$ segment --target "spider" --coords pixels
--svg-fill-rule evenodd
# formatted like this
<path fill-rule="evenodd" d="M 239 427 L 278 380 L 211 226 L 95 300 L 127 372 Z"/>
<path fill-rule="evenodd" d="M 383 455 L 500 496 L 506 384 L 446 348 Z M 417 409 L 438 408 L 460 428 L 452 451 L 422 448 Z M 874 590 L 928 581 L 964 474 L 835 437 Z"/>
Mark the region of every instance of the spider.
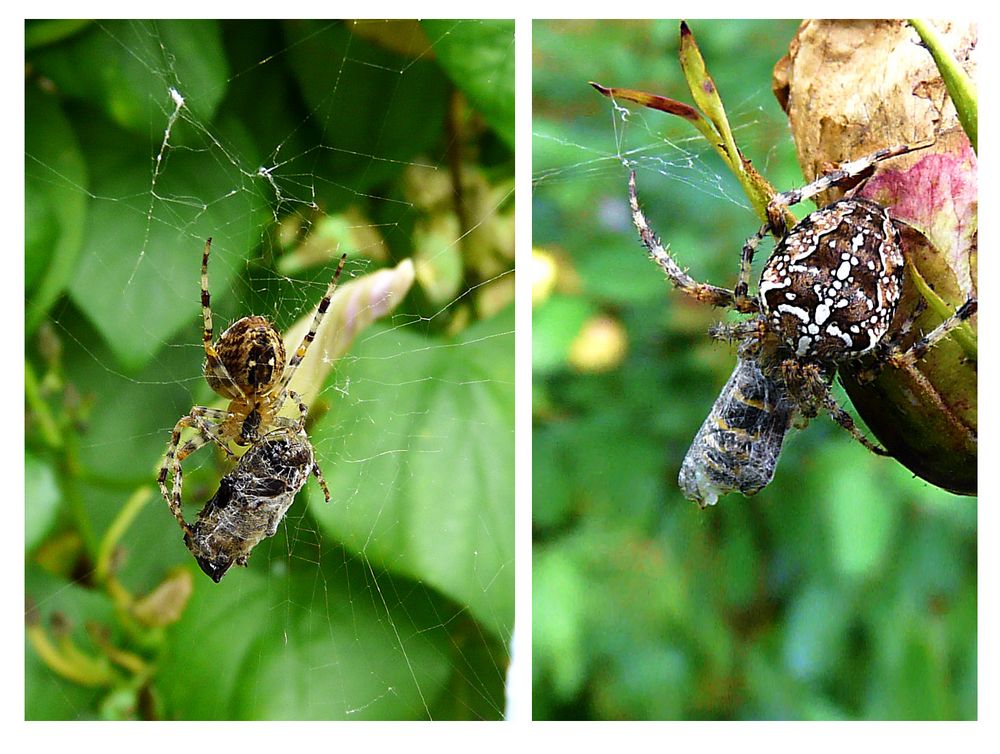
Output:
<path fill-rule="evenodd" d="M 867 439 L 829 390 L 838 367 L 867 355 L 875 358 L 864 374 L 871 380 L 885 366 L 913 365 L 936 343 L 977 311 L 977 299 L 970 298 L 939 326 L 903 351 L 898 344 L 913 324 L 914 315 L 889 334 L 903 286 L 904 261 L 899 233 L 887 210 L 875 202 L 853 196 L 856 187 L 843 198 L 813 212 L 788 230 L 784 222 L 785 209 L 828 189 L 865 177 L 879 162 L 930 146 L 926 143 L 889 147 L 842 165 L 804 187 L 775 195 L 766 207 L 768 220 L 743 246 L 737 283 L 732 290 L 698 282 L 683 271 L 656 237 L 639 206 L 634 170 L 629 177 L 629 198 L 633 221 L 649 254 L 680 292 L 711 305 L 753 315 L 752 319 L 731 325 L 719 324 L 710 331 L 713 338 L 740 342 L 738 364 L 684 459 L 678 481 L 686 496 L 703 506 L 715 503 L 719 495 L 737 490 L 751 496 L 771 480 L 784 437 L 797 415 L 808 421 L 823 410 L 869 450 L 882 456 L 890 453 Z M 779 239 L 762 272 L 756 296 L 749 295 L 750 270 L 757 244 L 770 232 Z"/>
<path fill-rule="evenodd" d="M 203 318 L 204 376 L 210 387 L 230 402 L 226 409 L 196 406 L 176 423 L 158 477 L 160 491 L 189 543 L 195 536 L 195 530 L 185 522 L 182 510 L 182 460 L 204 445 L 214 442 L 231 460 L 236 458 L 228 443 L 251 448 L 273 429 L 294 430 L 313 453 L 304 429 L 308 408 L 298 394 L 288 388 L 291 379 L 304 358 L 326 313 L 346 260 L 346 253 L 342 256 L 315 314 L 309 331 L 286 364 L 286 351 L 279 332 L 265 317 L 253 315 L 239 319 L 221 334 L 217 342 L 213 343 L 213 323 L 208 282 L 208 265 L 212 241 L 210 237 L 205 243 L 201 269 L 201 302 Z M 300 416 L 295 420 L 278 415 L 289 398 L 296 402 Z M 312 462 L 310 471 L 316 476 L 328 503 L 330 494 L 318 464 Z M 181 447 L 181 431 L 191 427 L 197 432 Z M 165 481 L 172 471 L 172 487 L 169 491 Z"/>

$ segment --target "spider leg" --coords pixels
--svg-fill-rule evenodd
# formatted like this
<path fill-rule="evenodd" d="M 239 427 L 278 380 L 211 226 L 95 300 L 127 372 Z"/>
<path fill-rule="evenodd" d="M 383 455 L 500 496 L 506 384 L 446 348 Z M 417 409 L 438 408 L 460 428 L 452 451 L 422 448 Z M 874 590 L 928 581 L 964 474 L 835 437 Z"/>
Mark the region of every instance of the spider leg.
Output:
<path fill-rule="evenodd" d="M 229 418 L 231 413 L 225 410 L 199 406 L 195 406 L 191 410 L 188 417 L 192 422 L 185 426 L 192 426 L 196 428 L 205 436 L 206 440 L 213 442 L 231 458 L 236 456 L 222 437 L 212 423 L 219 423 Z M 187 445 L 177 453 L 177 461 L 183 461 L 195 449 L 185 452 Z M 201 447 L 204 443 L 199 443 L 197 447 Z"/>
<path fill-rule="evenodd" d="M 296 402 L 300 414 L 300 418 L 297 425 L 304 432 L 309 409 L 299 394 L 292 390 L 288 390 L 286 395 Z"/>
<path fill-rule="evenodd" d="M 328 505 L 331 501 L 331 495 L 324 477 L 318 463 L 313 463 L 312 469 L 312 473 L 316 478 L 324 494 L 325 500 Z"/>
<path fill-rule="evenodd" d="M 319 303 L 310 328 L 290 360 L 284 372 L 278 391 L 283 394 L 298 367 L 304 358 L 310 345 L 313 341 L 329 306 L 346 261 L 347 253 L 342 255 L 324 296 Z"/>
<path fill-rule="evenodd" d="M 233 387 L 235 394 L 244 398 L 246 397 L 243 391 L 229 373 L 219 356 L 213 344 L 213 321 L 211 309 L 208 276 L 208 264 L 211 248 L 212 238 L 208 237 L 205 244 L 201 269 L 201 302 L 203 321 L 203 343 L 206 356 L 205 372 L 216 375 Z"/>
<path fill-rule="evenodd" d="M 303 439 L 308 440 L 305 431 L 305 425 L 309 409 L 299 394 L 291 390 L 287 390 L 287 396 L 297 403 L 300 416 L 297 421 L 283 416 L 276 417 L 274 421 L 276 426 L 286 427 L 297 431 L 303 435 Z M 331 503 L 331 496 L 324 477 L 318 463 L 314 462 L 311 471 L 316 478 L 322 489 L 327 503 Z M 285 398 L 279 395 L 280 401 L 276 401 L 277 406 L 283 405 Z"/>
<path fill-rule="evenodd" d="M 748 292 L 752 263 L 755 251 L 759 243 L 768 233 L 770 228 L 770 224 L 765 224 L 758 230 L 756 234 L 748 239 L 742 248 L 739 276 L 734 291 L 736 306 L 742 311 L 758 309 L 757 301 L 748 296 Z"/>
<path fill-rule="evenodd" d="M 629 199 L 633 222 L 650 256 L 664 271 L 669 279 L 679 291 L 691 297 L 717 307 L 734 308 L 746 312 L 758 312 L 759 308 L 755 299 L 740 297 L 732 290 L 697 282 L 681 269 L 663 246 L 651 228 L 639 206 L 636 190 L 635 172 L 631 171 L 629 181 Z M 748 254 L 752 257 L 752 248 Z"/>
<path fill-rule="evenodd" d="M 884 160 L 899 156 L 931 146 L 934 142 L 925 142 L 917 144 L 908 144 L 884 148 L 855 160 L 842 163 L 838 169 L 825 173 L 804 187 L 777 194 L 770 201 L 767 207 L 767 214 L 771 229 L 778 235 L 784 235 L 787 229 L 784 220 L 784 209 L 797 204 L 842 183 L 862 175 L 876 164 Z"/>
<path fill-rule="evenodd" d="M 273 425 L 296 430 L 305 435 L 305 427 L 309 409 L 300 395 L 296 391 L 286 389 L 272 398 L 270 402 L 270 411 L 274 414 Z M 288 397 L 296 403 L 299 413 L 299 419 L 292 419 L 288 417 L 276 415 L 284 405 Z"/>
<path fill-rule="evenodd" d="M 305 424 L 309 409 L 308 408 L 299 394 L 294 391 L 288 390 L 288 396 L 297 403 L 300 414 L 300 419 L 296 426 L 305 434 Z M 318 463 L 313 462 L 312 473 L 316 478 L 324 494 L 325 499 L 328 504 L 331 502 L 331 495 L 323 474 Z"/>
<path fill-rule="evenodd" d="M 708 333 L 712 339 L 731 343 L 743 340 L 748 337 L 760 341 L 766 336 L 766 322 L 758 318 L 734 323 L 720 322 L 716 323 L 709 328 Z"/>
<path fill-rule="evenodd" d="M 904 320 L 895 332 L 889 333 L 880 340 L 873 353 L 874 359 L 865 364 L 865 360 L 858 360 L 853 375 L 861 384 L 866 384 L 874 380 L 882 371 L 887 363 L 890 356 L 899 349 L 899 345 L 912 330 L 918 318 L 927 308 L 926 299 L 920 298 L 913 310 Z"/>
<path fill-rule="evenodd" d="M 178 457 L 181 430 L 186 427 L 196 426 L 189 415 L 180 419 L 175 426 L 167 452 L 159 472 L 157 481 L 162 495 L 168 506 L 170 511 L 177 521 L 185 535 L 190 537 L 193 533 L 191 527 L 187 524 L 184 518 L 181 504 L 182 470 Z M 192 452 L 209 440 L 204 435 L 198 434 L 184 445 L 186 451 L 189 447 L 188 453 Z M 166 485 L 166 479 L 172 469 L 172 487 L 169 491 Z"/>
<path fill-rule="evenodd" d="M 888 362 L 897 367 L 911 366 L 921 359 L 936 344 L 956 328 L 975 314 L 978 308 L 978 302 L 975 297 L 971 297 L 950 316 L 929 333 L 916 341 L 905 351 L 896 347 L 888 357 Z"/>
<path fill-rule="evenodd" d="M 860 430 L 850 415 L 838 403 L 831 392 L 828 379 L 816 364 L 798 364 L 793 360 L 786 360 L 782 365 L 782 372 L 801 413 L 807 419 L 815 416 L 820 408 L 825 409 L 834 421 L 846 430 L 860 443 L 877 455 L 886 456 L 891 455 L 888 451 L 869 440 Z"/>
<path fill-rule="evenodd" d="M 187 416 L 181 418 L 174 427 L 164 460 L 159 472 L 157 481 L 162 495 L 167 503 L 170 510 L 186 535 L 192 535 L 192 530 L 184 519 L 182 509 L 182 486 L 183 472 L 180 462 L 203 445 L 213 442 L 226 451 L 230 456 L 234 455 L 209 422 L 227 417 L 229 412 L 217 409 L 195 406 Z M 180 448 L 181 432 L 188 427 L 196 429 L 196 434 Z M 167 489 L 166 478 L 172 472 L 172 487 Z"/>
<path fill-rule="evenodd" d="M 875 454 L 882 456 L 891 456 L 890 452 L 875 444 L 864 435 L 847 412 L 839 405 L 830 392 L 826 390 L 820 397 L 823 406 L 835 422 L 845 429 L 859 442 Z"/>

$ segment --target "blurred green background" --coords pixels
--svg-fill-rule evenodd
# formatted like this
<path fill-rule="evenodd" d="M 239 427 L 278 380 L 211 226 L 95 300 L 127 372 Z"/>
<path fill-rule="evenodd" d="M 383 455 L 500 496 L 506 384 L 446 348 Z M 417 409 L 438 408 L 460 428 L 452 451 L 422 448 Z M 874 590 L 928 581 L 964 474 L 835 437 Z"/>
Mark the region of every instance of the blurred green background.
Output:
<path fill-rule="evenodd" d="M 705 336 L 718 313 L 675 294 L 641 247 L 628 215 L 626 159 L 637 171 L 638 192 L 651 223 L 695 278 L 732 287 L 742 244 L 758 225 L 735 181 L 693 128 L 678 119 L 629 104 L 623 113 L 586 83 L 636 88 L 692 102 L 677 61 L 678 21 L 535 22 L 533 49 L 533 360 L 533 711 L 538 719 L 970 719 L 977 716 L 977 502 L 932 488 L 890 460 L 875 457 L 824 416 L 788 437 L 773 483 L 752 499 L 730 494 L 705 512 L 681 497 L 675 481 L 683 455 L 736 361 L 729 349 Z M 793 21 L 688 21 L 724 101 L 740 148 L 779 190 L 803 184 L 783 115 L 771 93 L 771 72 L 798 28 Z"/>
<path fill-rule="evenodd" d="M 25 24 L 26 158 L 26 304 L 25 713 L 26 719 L 497 719 L 502 717 L 513 613 L 513 21 L 205 21 L 38 21 Z M 246 569 L 234 568 L 218 586 L 199 571 L 154 483 L 174 423 L 192 407 L 216 400 L 201 376 L 200 258 L 207 235 L 215 238 L 209 273 L 216 332 L 247 313 L 269 316 L 282 331 L 319 302 L 341 252 L 349 252 L 342 288 L 412 261 L 417 281 L 391 315 L 366 330 L 336 363 L 312 404 L 310 435 L 334 499 L 328 506 L 314 481 L 308 484 L 275 536 L 257 546 Z M 184 498 L 190 523 L 229 467 L 209 447 L 185 460 Z"/>

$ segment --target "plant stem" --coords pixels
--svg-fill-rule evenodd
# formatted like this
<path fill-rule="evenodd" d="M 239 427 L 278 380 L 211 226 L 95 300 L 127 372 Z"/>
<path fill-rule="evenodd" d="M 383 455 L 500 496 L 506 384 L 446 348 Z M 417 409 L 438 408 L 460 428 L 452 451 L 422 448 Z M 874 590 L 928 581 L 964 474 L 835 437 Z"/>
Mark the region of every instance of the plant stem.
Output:
<path fill-rule="evenodd" d="M 122 536 L 151 497 L 154 489 L 150 486 L 142 486 L 133 493 L 122 507 L 101 540 L 98 550 L 95 571 L 95 578 L 98 584 L 105 584 L 111 572 L 111 563 L 115 547 Z"/>
<path fill-rule="evenodd" d="M 43 440 L 53 449 L 61 449 L 64 443 L 61 431 L 48 405 L 42 397 L 37 376 L 30 362 L 26 358 L 25 363 L 25 395 L 27 403 L 33 414 Z"/>
<path fill-rule="evenodd" d="M 978 110 L 977 93 L 975 85 L 947 47 L 944 40 L 931 23 L 921 19 L 909 19 L 909 23 L 916 31 L 932 56 L 943 79 L 956 110 L 958 118 L 974 150 L 978 153 Z"/>

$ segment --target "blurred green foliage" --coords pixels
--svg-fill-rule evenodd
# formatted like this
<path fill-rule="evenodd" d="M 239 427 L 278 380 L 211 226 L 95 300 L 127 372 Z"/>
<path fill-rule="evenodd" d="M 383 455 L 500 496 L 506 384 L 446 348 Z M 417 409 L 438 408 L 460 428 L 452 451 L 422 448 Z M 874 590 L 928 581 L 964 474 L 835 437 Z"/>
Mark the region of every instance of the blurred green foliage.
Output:
<path fill-rule="evenodd" d="M 870 454 L 826 417 L 789 435 L 773 483 L 755 497 L 725 496 L 715 508 L 702 511 L 678 492 L 676 478 L 683 455 L 736 361 L 730 350 L 705 336 L 718 313 L 675 294 L 641 247 L 628 216 L 626 159 L 635 168 L 646 215 L 695 278 L 732 286 L 742 243 L 758 223 L 731 175 L 688 123 L 632 105 L 621 113 L 586 82 L 646 90 L 691 102 L 677 59 L 678 22 L 535 22 L 534 27 L 533 234 L 536 251 L 556 263 L 555 287 L 534 307 L 533 568 L 533 715 L 545 719 L 975 719 L 977 714 L 977 502 L 933 489 L 891 461 Z M 741 149 L 779 190 L 803 183 L 781 112 L 770 91 L 772 66 L 786 51 L 798 23 L 775 21 L 689 21 L 722 98 Z M 599 313 L 615 319 L 628 342 L 625 358 L 604 370 L 582 371 L 570 357 L 586 321 Z"/>
<path fill-rule="evenodd" d="M 513 615 L 513 242 L 504 244 L 512 219 L 513 22 L 113 21 L 39 21 L 26 23 L 26 594 L 29 598 L 25 718 L 311 719 L 500 718 Z M 205 237 L 214 237 L 210 282 L 217 332 L 238 316 L 264 313 L 283 331 L 319 301 L 340 251 L 350 251 L 345 281 L 421 254 L 416 284 L 389 321 L 371 327 L 334 369 L 313 407 L 312 439 L 335 501 L 328 507 L 312 481 L 273 538 L 259 544 L 247 569 L 235 569 L 217 586 L 198 570 L 154 483 L 173 424 L 193 406 L 216 400 L 201 377 L 199 266 Z M 227 466 L 205 449 L 184 463 L 188 521 L 214 490 Z M 418 250 L 415 227 L 456 214 L 455 235 Z M 339 250 L 301 262 L 319 228 L 340 228 Z M 432 208 L 413 173 L 419 168 L 433 175 L 444 198 Z M 427 286 L 444 268 L 454 288 L 443 301 Z M 485 202 L 483 185 L 499 193 Z"/>

